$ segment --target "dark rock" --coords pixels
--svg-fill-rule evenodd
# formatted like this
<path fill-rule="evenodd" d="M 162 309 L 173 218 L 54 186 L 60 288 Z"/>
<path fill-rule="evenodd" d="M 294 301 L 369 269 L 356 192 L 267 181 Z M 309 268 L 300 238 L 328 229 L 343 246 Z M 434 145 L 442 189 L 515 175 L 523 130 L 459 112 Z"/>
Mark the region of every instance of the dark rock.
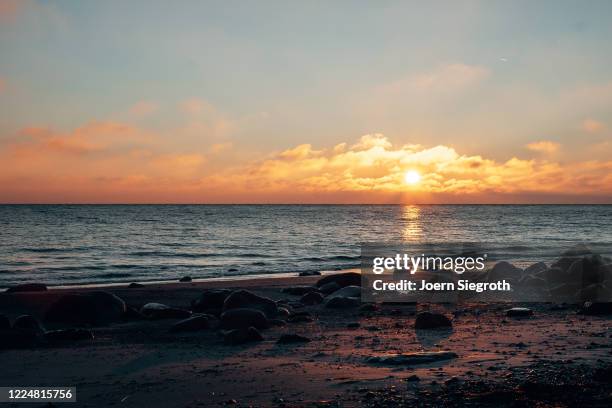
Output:
<path fill-rule="evenodd" d="M 83 329 L 78 329 L 73 328 L 69 329 L 64 329 L 58 330 L 48 331 L 44 334 L 44 338 L 47 342 L 52 343 L 56 343 L 87 340 L 90 341 L 94 339 L 93 333 L 89 330 Z"/>
<path fill-rule="evenodd" d="M 124 320 L 142 320 L 146 319 L 146 316 L 145 316 L 136 309 L 130 306 L 127 306 L 126 311 L 127 312 L 123 315 Z"/>
<path fill-rule="evenodd" d="M 328 295 L 329 298 L 336 297 L 349 297 L 360 298 L 361 296 L 361 287 L 359 286 L 347 286 L 340 289 L 339 289 Z"/>
<path fill-rule="evenodd" d="M 528 317 L 533 315 L 533 311 L 531 309 L 522 307 L 515 307 L 510 309 L 506 310 L 506 316 L 509 317 Z"/>
<path fill-rule="evenodd" d="M 304 271 L 299 273 L 299 276 L 319 276 L 322 274 L 318 271 Z"/>
<path fill-rule="evenodd" d="M 548 269 L 547 265 L 543 262 L 538 262 L 531 265 L 524 270 L 524 273 L 530 275 L 537 275 L 543 272 Z"/>
<path fill-rule="evenodd" d="M 108 292 L 102 291 L 96 291 L 79 294 L 68 294 L 63 296 L 50 306 L 45 315 L 44 321 L 52 323 L 60 323 L 72 325 L 80 325 L 87 324 L 91 325 L 106 324 L 111 322 L 120 320 L 124 315 L 127 309 L 124 301 L 118 297 Z"/>
<path fill-rule="evenodd" d="M 166 305 L 158 303 L 147 303 L 140 309 L 140 313 L 149 319 L 155 320 L 162 319 L 185 319 L 191 317 L 191 312 L 186 310 L 175 308 L 170 307 Z"/>
<path fill-rule="evenodd" d="M 39 338 L 38 333 L 31 330 L 13 329 L 8 330 L 0 330 L 0 349 L 16 349 L 29 348 L 37 346 L 39 342 Z"/>
<path fill-rule="evenodd" d="M 360 298 L 348 297 L 333 297 L 325 302 L 325 307 L 330 308 L 347 308 L 358 307 L 361 303 Z"/>
<path fill-rule="evenodd" d="M 308 338 L 297 334 L 284 334 L 278 339 L 277 344 L 281 344 L 304 343 L 312 341 Z"/>
<path fill-rule="evenodd" d="M 412 365 L 423 364 L 457 358 L 458 357 L 456 353 L 448 351 L 438 351 L 436 352 L 418 352 L 398 354 L 391 354 L 371 357 L 367 358 L 366 362 L 372 364 L 401 365 Z"/>
<path fill-rule="evenodd" d="M 0 330 L 7 330 L 11 328 L 10 322 L 8 318 L 4 315 L 0 315 Z"/>
<path fill-rule="evenodd" d="M 180 321 L 172 325 L 169 332 L 182 332 L 197 331 L 212 328 L 213 322 L 217 319 L 213 316 L 205 314 L 197 314 L 185 319 Z"/>
<path fill-rule="evenodd" d="M 488 272 L 488 281 L 492 282 L 500 280 L 507 280 L 512 282 L 518 281 L 521 277 L 523 273 L 523 270 L 505 261 L 497 262 L 494 267 Z"/>
<path fill-rule="evenodd" d="M 365 312 L 374 312 L 379 310 L 380 308 L 377 304 L 373 303 L 365 303 L 367 304 L 363 304 L 360 308 L 360 311 Z"/>
<path fill-rule="evenodd" d="M 228 331 L 224 333 L 224 343 L 230 345 L 235 345 L 247 343 L 252 342 L 261 341 L 264 339 L 260 332 L 254 327 L 249 327 L 247 328 L 240 328 Z"/>
<path fill-rule="evenodd" d="M 360 327 L 360 323 L 358 322 L 351 322 L 347 324 L 347 328 L 358 328 Z"/>
<path fill-rule="evenodd" d="M 27 284 L 23 284 L 14 286 L 9 288 L 5 291 L 6 293 L 29 292 L 34 292 L 47 291 L 47 287 L 45 284 L 39 283 L 31 283 Z"/>
<path fill-rule="evenodd" d="M 181 278 L 180 277 L 179 282 L 192 282 L 192 278 L 190 276 L 186 276 Z"/>
<path fill-rule="evenodd" d="M 239 270 L 236 268 L 230 268 L 226 271 L 231 272 L 236 272 Z"/>
<path fill-rule="evenodd" d="M 311 314 L 307 312 L 298 312 L 288 316 L 290 317 L 286 320 L 290 323 L 300 323 L 311 322 L 314 320 Z"/>
<path fill-rule="evenodd" d="M 420 377 L 418 375 L 414 374 L 405 379 L 405 381 L 410 382 L 416 382 L 420 381 Z"/>
<path fill-rule="evenodd" d="M 28 330 L 32 331 L 36 333 L 42 333 L 46 330 L 37 319 L 30 315 L 22 315 L 17 317 L 13 324 L 13 329 L 17 329 Z"/>
<path fill-rule="evenodd" d="M 415 321 L 415 329 L 429 329 L 444 328 L 448 328 L 452 327 L 452 323 L 450 319 L 443 315 L 438 313 L 434 313 L 425 311 L 417 314 Z"/>
<path fill-rule="evenodd" d="M 268 322 L 270 326 L 276 326 L 281 327 L 286 325 L 287 323 L 286 321 L 279 319 L 269 319 Z"/>
<path fill-rule="evenodd" d="M 322 294 L 318 292 L 309 292 L 311 293 L 307 293 L 300 298 L 300 302 L 306 305 L 314 305 L 319 304 L 323 302 L 324 298 Z"/>
<path fill-rule="evenodd" d="M 583 306 L 578 313 L 588 315 L 608 315 L 612 314 L 612 302 L 585 302 Z"/>
<path fill-rule="evenodd" d="M 342 273 L 329 275 L 322 278 L 317 281 L 316 286 L 320 288 L 325 285 L 333 282 L 337 284 L 341 287 L 350 286 L 361 286 L 361 274 L 354 272 L 348 272 Z"/>
<path fill-rule="evenodd" d="M 228 289 L 210 289 L 202 292 L 199 297 L 191 302 L 191 309 L 195 312 L 199 313 L 208 311 L 214 309 L 218 310 L 222 310 L 225 299 L 233 292 Z"/>
<path fill-rule="evenodd" d="M 251 326 L 260 329 L 268 328 L 268 321 L 265 315 L 262 311 L 256 309 L 242 308 L 238 309 L 230 309 L 222 314 L 220 324 L 223 329 L 238 329 L 242 328 L 245 329 Z"/>
<path fill-rule="evenodd" d="M 337 291 L 337 290 L 341 289 L 341 287 L 338 283 L 334 282 L 330 282 L 319 287 L 319 291 L 324 294 L 327 295 Z"/>
<path fill-rule="evenodd" d="M 260 296 L 246 290 L 238 290 L 231 293 L 225 300 L 223 306 L 223 312 L 233 309 L 256 309 L 262 311 L 267 318 L 273 318 L 277 316 L 278 312 L 278 307 L 275 301 L 268 298 Z"/>
<path fill-rule="evenodd" d="M 280 318 L 285 318 L 289 317 L 291 313 L 288 307 L 279 306 L 277 316 Z"/>
<path fill-rule="evenodd" d="M 145 286 L 145 285 L 138 283 L 133 282 L 128 285 L 128 288 L 144 288 Z"/>
<path fill-rule="evenodd" d="M 580 258 L 574 257 L 563 257 L 561 258 L 551 265 L 551 268 L 555 268 L 559 269 L 564 272 L 568 271 L 568 270 L 573 263 Z"/>
<path fill-rule="evenodd" d="M 308 293 L 315 292 L 319 290 L 315 287 L 311 286 L 299 286 L 295 287 L 290 287 L 284 288 L 280 291 L 291 295 L 302 296 Z"/>

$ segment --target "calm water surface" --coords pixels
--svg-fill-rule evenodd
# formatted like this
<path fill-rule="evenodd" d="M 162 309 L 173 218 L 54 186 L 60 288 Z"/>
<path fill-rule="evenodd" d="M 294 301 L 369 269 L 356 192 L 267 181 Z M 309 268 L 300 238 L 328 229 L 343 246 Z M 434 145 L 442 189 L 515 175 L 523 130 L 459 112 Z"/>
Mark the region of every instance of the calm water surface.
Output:
<path fill-rule="evenodd" d="M 507 256 L 519 263 L 553 259 L 561 251 L 578 242 L 612 243 L 612 206 L 516 206 L 411 206 L 357 205 L 346 206 L 288 205 L 170 205 L 0 205 L 0 287 L 31 281 L 41 281 L 50 284 L 72 284 L 175 279 L 185 275 L 200 278 L 235 275 L 343 269 L 359 266 L 360 242 L 406 241 L 415 243 L 415 249 L 420 242 L 478 242 L 507 249 Z"/>

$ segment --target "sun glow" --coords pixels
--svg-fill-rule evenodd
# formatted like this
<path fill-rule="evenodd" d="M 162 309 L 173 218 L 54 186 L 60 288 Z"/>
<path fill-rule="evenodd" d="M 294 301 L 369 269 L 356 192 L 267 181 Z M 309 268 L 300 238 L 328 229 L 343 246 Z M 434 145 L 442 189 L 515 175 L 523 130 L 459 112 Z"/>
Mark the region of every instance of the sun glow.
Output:
<path fill-rule="evenodd" d="M 421 175 L 416 171 L 412 170 L 405 172 L 404 179 L 405 183 L 408 184 L 413 185 L 419 183 L 421 179 Z"/>

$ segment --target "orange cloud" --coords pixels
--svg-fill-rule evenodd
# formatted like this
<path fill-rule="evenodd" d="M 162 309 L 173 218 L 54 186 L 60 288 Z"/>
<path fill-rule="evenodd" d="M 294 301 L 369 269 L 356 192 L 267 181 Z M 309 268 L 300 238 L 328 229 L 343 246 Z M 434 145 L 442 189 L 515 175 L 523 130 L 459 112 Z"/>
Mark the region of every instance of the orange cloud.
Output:
<path fill-rule="evenodd" d="M 478 155 L 466 155 L 449 146 L 393 145 L 390 140 L 380 134 L 365 135 L 352 144 L 342 143 L 326 148 L 315 148 L 309 144 L 302 144 L 260 159 L 232 160 L 235 151 L 212 145 L 205 150 L 219 157 L 212 162 L 198 151 L 169 151 L 160 136 L 120 123 L 93 122 L 71 132 L 61 133 L 39 128 L 24 129 L 10 144 L 0 147 L 0 158 L 4 169 L 0 177 L 0 202 L 341 202 L 419 202 L 423 203 L 490 202 L 612 202 L 612 161 L 591 160 L 562 163 L 541 159 L 524 159 L 516 157 L 500 162 Z M 404 176 L 407 170 L 416 170 L 423 176 L 417 185 L 405 185 Z"/>
<path fill-rule="evenodd" d="M 582 125 L 583 129 L 584 130 L 589 133 L 597 133 L 604 129 L 604 124 L 596 120 L 592 119 L 588 119 L 584 120 Z"/>
<path fill-rule="evenodd" d="M 560 144 L 550 141 L 542 140 L 544 141 L 539 141 L 530 143 L 525 146 L 530 150 L 541 153 L 550 154 L 557 152 L 560 148 Z"/>
<path fill-rule="evenodd" d="M 139 117 L 143 117 L 151 114 L 157 111 L 159 107 L 157 103 L 150 101 L 144 100 L 136 103 L 129 109 L 129 113 L 134 116 Z"/>

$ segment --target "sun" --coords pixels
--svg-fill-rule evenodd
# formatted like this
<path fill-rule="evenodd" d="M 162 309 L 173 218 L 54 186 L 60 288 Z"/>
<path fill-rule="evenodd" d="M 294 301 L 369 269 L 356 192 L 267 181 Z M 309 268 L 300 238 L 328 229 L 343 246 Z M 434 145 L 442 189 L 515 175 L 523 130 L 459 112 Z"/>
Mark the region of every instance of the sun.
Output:
<path fill-rule="evenodd" d="M 419 183 L 421 179 L 421 176 L 418 171 L 412 170 L 405 172 L 404 179 L 405 183 L 408 184 L 413 185 Z"/>

